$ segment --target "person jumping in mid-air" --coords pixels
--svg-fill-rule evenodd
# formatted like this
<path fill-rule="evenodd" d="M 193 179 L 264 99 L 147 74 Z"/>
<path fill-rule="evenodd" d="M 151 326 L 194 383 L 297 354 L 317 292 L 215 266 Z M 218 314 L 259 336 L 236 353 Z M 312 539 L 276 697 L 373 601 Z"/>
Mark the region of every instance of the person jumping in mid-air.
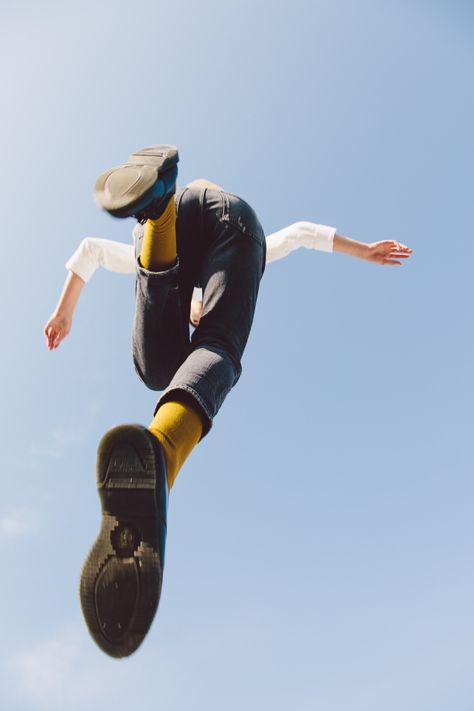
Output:
<path fill-rule="evenodd" d="M 266 263 L 283 257 L 300 246 L 329 251 L 343 252 L 378 264 L 400 265 L 413 251 L 394 240 L 365 244 L 337 234 L 334 228 L 307 222 L 297 223 L 266 237 L 254 210 L 241 199 L 202 179 L 176 192 L 178 154 L 175 146 L 154 145 L 135 152 L 126 163 L 103 173 L 96 182 L 95 195 L 101 207 L 117 218 L 135 217 L 139 223 L 134 230 L 134 246 L 92 238 L 83 241 L 66 265 L 69 271 L 58 305 L 44 328 L 48 349 L 56 349 L 70 330 L 74 310 L 82 288 L 99 265 L 117 272 L 136 272 L 136 303 L 132 342 L 134 365 L 139 376 L 150 389 L 163 391 L 149 428 L 124 424 L 107 431 L 98 446 L 97 483 L 103 511 L 101 528 L 82 570 L 80 588 L 81 603 L 86 622 L 95 641 L 107 653 L 118 658 L 129 655 L 141 644 L 151 625 L 161 594 L 166 534 L 168 494 L 181 467 L 196 444 L 207 434 L 223 401 L 240 376 L 242 355 L 251 329 L 260 282 Z M 189 319 L 195 328 L 190 338 Z"/>

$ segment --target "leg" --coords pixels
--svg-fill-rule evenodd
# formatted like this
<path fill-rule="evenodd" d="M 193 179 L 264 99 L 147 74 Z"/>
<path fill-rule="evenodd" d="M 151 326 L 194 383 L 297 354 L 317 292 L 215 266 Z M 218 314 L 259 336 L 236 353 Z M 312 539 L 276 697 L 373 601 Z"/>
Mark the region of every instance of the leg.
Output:
<path fill-rule="evenodd" d="M 135 367 L 147 385 L 155 389 L 164 389 L 190 349 L 188 316 L 194 278 L 192 274 L 195 261 L 192 254 L 192 231 L 181 231 L 179 250 L 181 263 L 169 272 L 160 274 L 159 270 L 170 266 L 177 261 L 177 251 L 175 223 L 176 219 L 176 208 L 173 200 L 157 221 L 148 219 L 138 262 L 136 312 L 133 345 Z M 187 457 L 202 435 L 202 421 L 192 404 L 184 401 L 181 392 L 181 397 L 165 403 L 159 410 L 149 429 L 160 442 L 166 458 L 168 486 L 170 490 L 177 474 Z M 144 268 L 156 270 L 148 273 Z"/>
<path fill-rule="evenodd" d="M 172 220 L 166 220 L 166 212 L 159 220 L 165 219 L 162 236 L 158 234 L 149 220 L 146 225 L 141 251 L 137 259 L 136 304 L 133 333 L 133 360 L 139 376 L 150 389 L 162 390 L 167 387 L 176 371 L 190 352 L 189 325 L 189 310 L 192 292 L 196 277 L 196 266 L 199 262 L 199 245 L 196 239 L 196 226 L 199 222 L 199 202 L 190 206 L 188 200 L 183 223 L 181 203 L 183 192 L 176 197 L 177 213 L 176 227 Z M 150 259 L 152 244 L 156 248 L 157 243 L 161 253 L 157 262 Z M 174 242 L 174 258 L 165 245 Z"/>
<path fill-rule="evenodd" d="M 97 482 L 102 508 L 102 524 L 99 534 L 82 570 L 80 589 L 82 609 L 91 634 L 99 646 L 110 655 L 118 657 L 129 655 L 141 644 L 152 622 L 160 597 L 164 560 L 168 492 L 166 454 L 158 439 L 147 429 L 132 424 L 111 429 L 103 438 L 99 446 L 97 461 Z M 143 203 L 142 186 L 148 196 L 153 194 L 152 219 L 149 223 L 152 243 L 164 233 L 164 250 L 151 243 L 146 265 L 139 265 L 143 273 L 137 282 L 138 322 L 142 332 L 151 337 L 149 331 L 153 326 L 152 314 L 158 314 L 158 323 L 163 324 L 179 303 L 174 294 L 178 289 L 175 283 L 177 268 L 168 268 L 177 255 L 172 243 L 175 225 L 174 192 L 175 168 L 177 153 L 157 145 L 145 154 L 156 160 L 153 169 L 135 162 L 108 172 L 98 181 L 105 209 L 124 218 L 132 210 L 151 211 Z M 160 187 L 160 169 L 163 165 L 170 171 L 169 160 L 174 174 Z M 127 190 L 132 193 L 132 207 L 121 199 Z M 163 265 L 152 263 L 157 255 L 166 257 Z M 144 366 L 151 354 L 144 350 Z M 166 366 L 159 362 L 158 372 Z"/>
<path fill-rule="evenodd" d="M 204 424 L 204 434 L 210 429 L 213 419 L 226 396 L 240 376 L 242 355 L 249 335 L 255 309 L 260 279 L 263 273 L 265 261 L 265 237 L 259 222 L 249 205 L 235 196 L 212 190 L 204 190 L 201 197 L 202 203 L 201 228 L 198 238 L 203 256 L 199 265 L 199 279 L 203 289 L 203 313 L 198 327 L 193 334 L 190 353 L 178 370 L 158 403 L 158 407 L 170 400 L 184 396 L 191 399 L 202 416 Z M 196 200 L 196 196 L 189 191 L 188 201 Z"/>
<path fill-rule="evenodd" d="M 175 208 L 173 197 L 176 188 L 177 166 L 179 159 L 176 147 L 169 145 L 157 145 L 141 149 L 128 158 L 128 162 L 104 172 L 96 181 L 95 196 L 99 204 L 111 215 L 123 218 L 131 216 L 146 224 L 141 256 L 143 261 L 137 260 L 136 309 L 133 338 L 133 353 L 136 369 L 142 380 L 152 389 L 164 389 L 189 350 L 189 332 L 186 320 L 181 319 L 181 297 L 178 291 L 178 267 L 176 263 Z"/>
<path fill-rule="evenodd" d="M 191 298 L 192 285 L 183 288 L 184 294 L 180 292 L 178 281 L 179 263 L 167 270 L 159 272 L 149 271 L 137 263 L 136 304 L 132 338 L 133 360 L 138 374 L 147 387 L 154 390 L 162 390 L 167 387 L 173 375 L 189 353 L 190 347 L 188 321 L 185 315 L 188 309 L 186 295 Z"/>

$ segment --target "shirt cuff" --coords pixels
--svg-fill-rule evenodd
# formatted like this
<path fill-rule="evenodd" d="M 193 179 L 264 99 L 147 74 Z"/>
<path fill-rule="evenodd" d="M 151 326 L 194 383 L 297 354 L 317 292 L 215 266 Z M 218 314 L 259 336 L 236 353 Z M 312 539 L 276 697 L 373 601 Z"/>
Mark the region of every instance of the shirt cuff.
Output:
<path fill-rule="evenodd" d="M 313 248 L 321 251 L 332 252 L 333 250 L 334 237 L 336 233 L 336 228 L 324 225 L 319 225 L 319 224 L 315 226 L 314 243 Z"/>

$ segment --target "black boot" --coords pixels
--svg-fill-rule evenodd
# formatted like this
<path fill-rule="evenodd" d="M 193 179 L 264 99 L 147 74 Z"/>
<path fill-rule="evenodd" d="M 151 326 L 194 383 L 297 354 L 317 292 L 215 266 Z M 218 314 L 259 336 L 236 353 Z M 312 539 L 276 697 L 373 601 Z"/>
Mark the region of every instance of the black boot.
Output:
<path fill-rule="evenodd" d="M 101 174 L 96 182 L 94 190 L 95 199 L 101 207 L 113 216 L 121 218 L 133 216 L 141 222 L 149 218 L 155 219 L 161 215 L 176 189 L 177 165 L 179 159 L 177 147 L 169 145 L 156 145 L 144 148 L 132 154 L 127 163 L 110 169 Z"/>
<path fill-rule="evenodd" d="M 97 484 L 103 512 L 101 529 L 83 567 L 80 583 L 80 596 L 83 613 L 91 635 L 104 652 L 114 657 L 128 656 L 136 650 L 148 632 L 158 606 L 161 591 L 166 537 L 166 521 L 168 492 L 165 460 L 159 441 L 144 427 L 136 425 L 121 425 L 106 433 L 99 444 L 97 462 Z"/>

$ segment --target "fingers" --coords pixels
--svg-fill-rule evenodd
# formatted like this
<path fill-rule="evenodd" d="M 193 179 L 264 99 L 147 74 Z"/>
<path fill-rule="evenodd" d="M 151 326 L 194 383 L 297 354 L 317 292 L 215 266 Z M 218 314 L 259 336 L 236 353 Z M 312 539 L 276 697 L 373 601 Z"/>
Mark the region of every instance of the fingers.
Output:
<path fill-rule="evenodd" d="M 380 264 L 385 265 L 402 265 L 402 260 L 409 258 L 410 255 L 408 255 L 401 253 L 389 253 L 386 255 L 381 257 L 376 261 Z"/>
<path fill-rule="evenodd" d="M 389 250 L 383 263 L 386 264 L 401 265 L 401 260 L 405 260 L 409 258 L 414 251 L 407 246 L 397 242 L 393 241 L 391 243 L 391 247 Z"/>
<path fill-rule="evenodd" d="M 62 329 L 58 329 L 55 335 L 53 346 L 54 349 L 58 347 L 66 334 L 64 332 Z"/>
<path fill-rule="evenodd" d="M 48 350 L 52 350 L 55 332 L 55 330 L 51 321 L 51 320 L 46 323 L 46 324 L 44 328 L 43 333 L 46 339 L 46 342 Z"/>
<path fill-rule="evenodd" d="M 410 254 L 414 251 L 407 246 L 394 240 L 387 240 L 379 242 L 373 244 L 374 247 L 382 248 L 391 251 L 403 252 L 404 253 Z"/>
<path fill-rule="evenodd" d="M 47 324 L 44 330 L 44 334 L 46 338 L 48 350 L 52 350 L 58 347 L 62 339 L 62 334 L 60 329 L 56 329 L 51 325 Z"/>
<path fill-rule="evenodd" d="M 393 250 L 402 253 L 412 254 L 413 250 L 407 246 L 401 243 L 395 241 L 391 241 L 391 244 L 393 248 Z"/>
<path fill-rule="evenodd" d="M 51 350 L 52 346 L 52 327 L 49 323 L 45 325 L 44 331 L 44 335 L 46 339 L 46 342 L 48 350 Z"/>
<path fill-rule="evenodd" d="M 382 265 L 389 265 L 400 266 L 403 262 L 399 260 L 405 260 L 409 258 L 413 252 L 413 250 L 407 246 L 394 240 L 386 240 L 371 244 L 372 254 L 372 261 Z"/>
<path fill-rule="evenodd" d="M 400 260 L 405 260 L 409 258 L 413 252 L 412 249 L 405 245 L 392 240 L 387 240 L 371 244 L 372 260 L 382 264 L 383 264 L 385 260 L 389 260 L 392 262 Z"/>

